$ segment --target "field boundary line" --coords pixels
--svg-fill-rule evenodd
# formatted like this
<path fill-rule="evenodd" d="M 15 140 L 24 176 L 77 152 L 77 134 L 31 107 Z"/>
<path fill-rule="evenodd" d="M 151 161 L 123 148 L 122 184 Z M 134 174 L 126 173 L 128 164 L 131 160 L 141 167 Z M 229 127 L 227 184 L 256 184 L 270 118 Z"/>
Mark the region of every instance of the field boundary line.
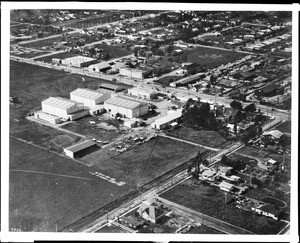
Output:
<path fill-rule="evenodd" d="M 57 176 L 72 178 L 77 179 L 91 180 L 95 180 L 90 178 L 79 177 L 67 175 L 52 173 L 39 171 L 23 170 L 9 170 L 9 172 L 21 172 L 32 173 L 43 174 Z"/>
<path fill-rule="evenodd" d="M 193 145 L 200 147 L 202 147 L 209 150 L 215 151 L 219 151 L 220 149 L 213 148 L 208 146 L 201 145 L 201 144 L 189 141 L 184 139 L 178 138 L 171 136 L 163 134 L 160 134 L 160 136 L 168 138 L 179 141 Z"/>

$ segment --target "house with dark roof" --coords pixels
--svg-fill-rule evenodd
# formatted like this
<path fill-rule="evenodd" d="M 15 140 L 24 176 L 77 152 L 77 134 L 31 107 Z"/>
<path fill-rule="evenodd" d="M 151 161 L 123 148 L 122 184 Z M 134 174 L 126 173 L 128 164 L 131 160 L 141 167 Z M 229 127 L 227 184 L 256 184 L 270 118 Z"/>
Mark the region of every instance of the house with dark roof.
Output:
<path fill-rule="evenodd" d="M 248 80 L 250 81 L 254 79 L 256 75 L 255 74 L 255 73 L 247 71 L 243 72 L 240 72 L 233 75 L 234 78 L 237 79 L 243 79 Z"/>
<path fill-rule="evenodd" d="M 256 90 L 255 91 L 255 95 L 260 96 L 270 97 L 276 95 L 278 92 L 278 85 L 274 84 L 270 83 L 272 84 L 269 84 L 263 87 Z"/>
<path fill-rule="evenodd" d="M 234 109 L 229 107 L 225 107 L 223 113 L 226 119 L 227 120 L 232 123 L 233 122 L 241 122 L 244 118 L 245 120 L 245 114 L 241 111 L 237 109 Z"/>

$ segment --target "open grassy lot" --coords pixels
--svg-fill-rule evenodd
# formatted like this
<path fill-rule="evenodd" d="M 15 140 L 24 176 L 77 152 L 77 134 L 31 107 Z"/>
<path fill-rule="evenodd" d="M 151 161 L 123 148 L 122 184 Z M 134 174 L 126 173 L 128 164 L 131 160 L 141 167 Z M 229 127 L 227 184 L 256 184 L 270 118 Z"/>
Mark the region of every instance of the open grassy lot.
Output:
<path fill-rule="evenodd" d="M 73 132 L 81 134 L 91 139 L 94 138 L 98 139 L 102 141 L 106 141 L 110 142 L 116 139 L 119 135 L 118 126 L 114 127 L 117 129 L 113 130 L 107 130 L 96 125 L 102 121 L 98 121 L 102 118 L 96 118 L 89 116 L 81 119 L 77 121 L 72 122 L 62 126 L 62 128 Z M 95 124 L 90 124 L 89 121 L 93 121 L 97 123 Z M 108 125 L 108 121 L 105 120 Z M 111 119 L 113 122 L 115 121 Z"/>
<path fill-rule="evenodd" d="M 130 233 L 126 231 L 120 227 L 113 224 L 112 224 L 109 226 L 107 225 L 96 231 L 95 233 Z"/>
<path fill-rule="evenodd" d="M 50 38 L 47 38 L 31 42 L 23 44 L 21 45 L 25 47 L 39 48 L 45 46 L 49 46 L 54 44 L 54 42 L 59 42 L 63 41 L 63 37 L 60 35 L 58 36 L 54 36 Z"/>
<path fill-rule="evenodd" d="M 219 66 L 223 64 L 226 64 L 230 62 L 233 62 L 246 56 L 246 54 L 239 53 L 230 51 L 227 51 L 216 49 L 202 47 L 198 47 L 193 50 L 189 51 L 186 53 L 188 62 L 193 62 L 197 63 L 201 65 L 204 65 L 211 69 Z"/>
<path fill-rule="evenodd" d="M 157 177 L 182 164 L 196 155 L 199 150 L 198 147 L 163 137 L 156 137 L 149 141 L 140 145 L 134 146 L 132 149 L 109 158 L 107 154 L 109 150 L 106 148 L 84 158 L 82 160 L 89 162 L 99 169 L 100 172 L 114 178 L 118 181 L 124 181 L 128 185 L 141 186 L 146 183 L 151 181 Z M 204 149 L 200 150 L 204 152 Z"/>
<path fill-rule="evenodd" d="M 174 202 L 200 212 L 213 217 L 245 229 L 257 234 L 275 234 L 279 232 L 286 224 L 286 223 L 279 221 L 274 220 L 266 217 L 260 216 L 245 212 L 234 207 L 230 204 L 225 205 L 225 196 L 224 192 L 215 187 L 208 185 L 200 184 L 192 186 L 190 181 L 186 181 L 182 183 L 162 194 L 161 197 L 165 198 Z"/>
<path fill-rule="evenodd" d="M 64 53 L 60 53 L 49 56 L 42 57 L 40 58 L 36 58 L 37 61 L 42 61 L 47 63 L 51 63 L 53 58 L 64 59 L 71 57 L 77 56 L 80 54 L 76 54 L 69 52 L 62 52 Z"/>
<path fill-rule="evenodd" d="M 283 123 L 276 127 L 276 130 L 278 130 L 284 133 L 289 133 L 290 135 L 291 131 L 291 121 L 287 121 Z"/>
<path fill-rule="evenodd" d="M 215 229 L 202 224 L 201 226 L 194 227 L 190 229 L 190 230 L 185 233 L 189 234 L 223 234 L 223 233 Z"/>
<path fill-rule="evenodd" d="M 120 45 L 116 45 L 98 44 L 93 45 L 97 48 L 104 49 L 109 55 L 110 59 L 111 59 L 117 58 L 129 55 L 134 53 L 131 51 L 127 50 Z"/>
<path fill-rule="evenodd" d="M 168 135 L 178 138 L 201 144 L 207 146 L 217 148 L 221 148 L 222 146 L 226 141 L 218 132 L 214 131 L 198 131 L 191 129 L 193 128 L 185 127 L 180 127 L 182 128 L 175 129 L 167 132 Z"/>
<path fill-rule="evenodd" d="M 124 187 L 120 187 L 94 176 L 89 173 L 91 169 L 66 158 L 61 157 L 49 152 L 45 151 L 11 138 L 10 143 L 10 161 L 9 206 L 9 217 L 10 229 L 17 228 L 23 231 L 54 231 L 61 228 L 103 206 L 126 193 L 128 188 Z"/>
<path fill-rule="evenodd" d="M 42 52 L 36 51 L 38 52 L 33 51 L 32 52 L 26 53 L 22 52 L 24 53 L 12 53 L 13 56 L 16 56 L 26 58 L 32 58 L 46 54 L 50 53 L 48 52 Z"/>

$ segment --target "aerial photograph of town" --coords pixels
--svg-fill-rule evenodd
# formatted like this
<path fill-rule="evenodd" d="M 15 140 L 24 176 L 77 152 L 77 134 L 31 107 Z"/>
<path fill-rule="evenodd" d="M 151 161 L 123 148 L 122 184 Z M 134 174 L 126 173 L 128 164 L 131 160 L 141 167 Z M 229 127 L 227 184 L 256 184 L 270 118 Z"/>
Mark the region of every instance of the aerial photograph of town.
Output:
<path fill-rule="evenodd" d="M 122 233 L 244 235 L 285 235 L 290 233 L 291 205 L 291 161 L 298 162 L 291 157 L 292 97 L 292 11 L 164 10 L 92 9 L 72 9 L 72 5 L 64 9 L 10 9 L 9 92 L 9 232 L 47 232 Z"/>

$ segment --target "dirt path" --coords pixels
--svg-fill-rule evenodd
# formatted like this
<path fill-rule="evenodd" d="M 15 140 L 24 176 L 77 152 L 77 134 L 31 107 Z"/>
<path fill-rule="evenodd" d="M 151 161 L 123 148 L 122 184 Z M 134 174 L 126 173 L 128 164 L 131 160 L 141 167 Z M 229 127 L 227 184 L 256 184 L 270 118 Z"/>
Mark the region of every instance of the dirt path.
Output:
<path fill-rule="evenodd" d="M 209 150 L 216 151 L 216 152 L 220 150 L 221 149 L 218 149 L 206 146 L 196 143 L 181 139 L 170 136 L 164 134 L 160 134 L 160 136 L 175 140 L 179 141 L 193 145 L 200 147 L 202 147 Z"/>

